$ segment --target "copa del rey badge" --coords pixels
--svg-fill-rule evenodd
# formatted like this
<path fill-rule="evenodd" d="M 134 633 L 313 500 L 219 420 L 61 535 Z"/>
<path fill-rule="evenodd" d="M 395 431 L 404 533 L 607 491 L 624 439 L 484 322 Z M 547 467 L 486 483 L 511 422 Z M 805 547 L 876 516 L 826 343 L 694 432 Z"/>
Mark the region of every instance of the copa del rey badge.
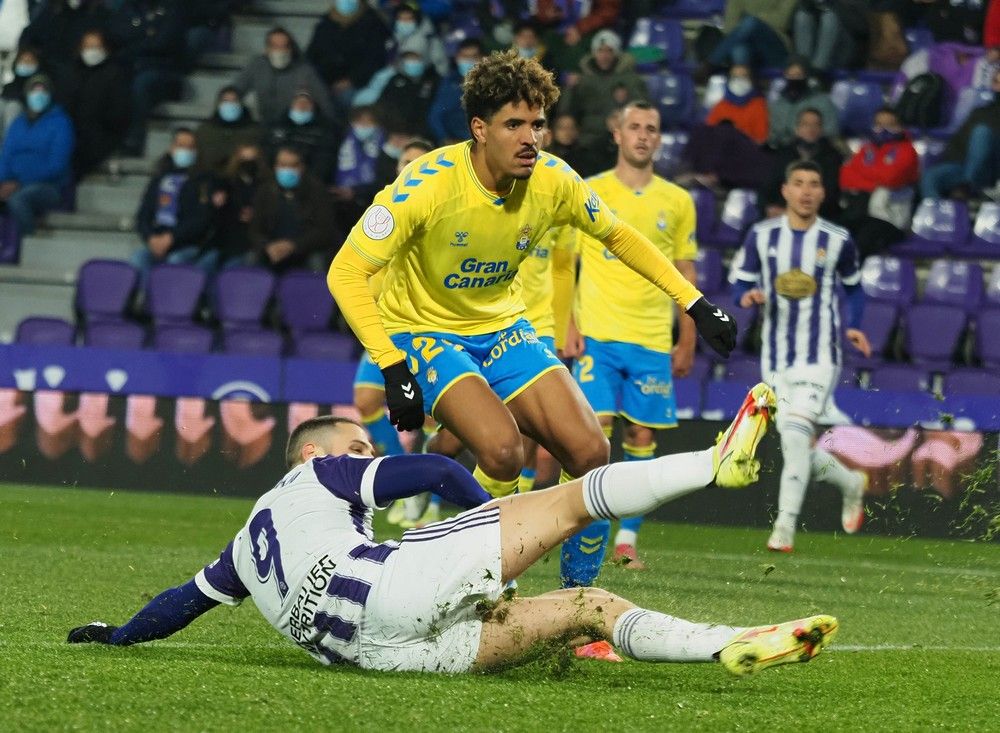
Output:
<path fill-rule="evenodd" d="M 362 222 L 362 228 L 365 234 L 372 240 L 382 240 L 388 237 L 394 229 L 394 220 L 392 215 L 388 208 L 380 204 L 370 206 Z"/>

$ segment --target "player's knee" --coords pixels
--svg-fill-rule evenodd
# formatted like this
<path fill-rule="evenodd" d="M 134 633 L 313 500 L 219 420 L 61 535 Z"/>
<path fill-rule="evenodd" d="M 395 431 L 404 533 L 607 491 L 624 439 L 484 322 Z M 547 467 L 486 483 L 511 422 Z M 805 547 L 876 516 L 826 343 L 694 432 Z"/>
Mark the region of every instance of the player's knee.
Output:
<path fill-rule="evenodd" d="M 354 404 L 362 417 L 368 417 L 375 414 L 384 409 L 384 393 L 373 389 L 354 390 Z"/>
<path fill-rule="evenodd" d="M 568 459 L 563 465 L 564 469 L 573 476 L 578 477 L 582 476 L 588 471 L 607 464 L 610 459 L 610 442 L 603 434 L 598 432 L 585 443 L 572 452 Z"/>
<path fill-rule="evenodd" d="M 477 462 L 481 470 L 493 479 L 507 481 L 517 479 L 523 466 L 524 458 L 523 448 L 519 434 L 515 435 L 509 438 L 499 437 L 484 451 L 476 455 Z"/>

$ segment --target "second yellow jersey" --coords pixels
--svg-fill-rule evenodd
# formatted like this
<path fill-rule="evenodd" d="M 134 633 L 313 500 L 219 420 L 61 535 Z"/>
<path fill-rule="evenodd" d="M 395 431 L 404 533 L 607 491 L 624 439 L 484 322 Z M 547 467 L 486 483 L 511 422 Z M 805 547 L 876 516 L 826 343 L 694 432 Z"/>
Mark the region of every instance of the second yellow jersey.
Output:
<path fill-rule="evenodd" d="M 578 238 L 581 267 L 574 310 L 576 324 L 581 333 L 597 340 L 634 343 L 658 352 L 668 352 L 672 349 L 673 302 L 668 295 L 620 261 L 596 239 L 581 232 Z M 686 190 L 657 176 L 639 192 L 629 188 L 610 170 L 590 178 L 587 182 L 617 217 L 631 225 L 648 238 L 670 261 L 695 260 L 697 253 L 695 230 L 696 219 L 693 199 Z"/>
<path fill-rule="evenodd" d="M 555 319 L 553 303 L 554 293 L 554 286 L 552 274 L 552 254 L 557 249 L 572 250 L 575 245 L 575 230 L 567 227 L 552 230 L 532 250 L 522 263 L 519 271 L 525 308 L 524 316 L 532 325 L 539 336 L 555 337 Z"/>
<path fill-rule="evenodd" d="M 572 226 L 599 240 L 607 236 L 617 221 L 597 195 L 563 160 L 541 152 L 530 179 L 515 181 L 511 189 L 500 196 L 485 189 L 474 174 L 468 142 L 441 148 L 419 158 L 406 168 L 395 183 L 382 190 L 349 235 L 346 244 L 371 263 L 385 267 L 385 279 L 377 307 L 388 334 L 432 331 L 468 335 L 491 333 L 511 326 L 525 311 L 518 271 L 523 261 L 553 227 Z"/>

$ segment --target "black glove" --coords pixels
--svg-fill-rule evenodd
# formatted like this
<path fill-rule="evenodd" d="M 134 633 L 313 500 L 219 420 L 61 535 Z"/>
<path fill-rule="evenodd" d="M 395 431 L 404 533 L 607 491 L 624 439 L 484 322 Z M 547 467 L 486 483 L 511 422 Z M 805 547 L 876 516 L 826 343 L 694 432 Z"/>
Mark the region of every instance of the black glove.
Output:
<path fill-rule="evenodd" d="M 423 395 L 419 384 L 404 362 L 399 362 L 381 370 L 385 383 L 385 392 L 390 422 L 400 431 L 414 430 L 422 427 L 424 420 Z"/>
<path fill-rule="evenodd" d="M 116 631 L 118 627 L 108 625 L 102 622 L 91 622 L 90 624 L 72 629 L 68 635 L 67 642 L 72 644 L 83 643 L 91 643 L 110 644 L 111 635 Z"/>
<path fill-rule="evenodd" d="M 698 332 L 715 352 L 724 357 L 728 357 L 736 345 L 737 327 L 734 318 L 721 308 L 712 304 L 702 296 L 687 310 L 687 314 L 694 320 Z"/>

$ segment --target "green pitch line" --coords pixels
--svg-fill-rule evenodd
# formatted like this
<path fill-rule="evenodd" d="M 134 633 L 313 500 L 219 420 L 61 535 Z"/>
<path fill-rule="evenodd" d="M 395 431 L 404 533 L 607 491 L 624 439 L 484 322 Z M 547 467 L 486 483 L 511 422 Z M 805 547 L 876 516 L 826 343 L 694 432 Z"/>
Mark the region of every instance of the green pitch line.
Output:
<path fill-rule="evenodd" d="M 490 676 L 441 677 L 322 668 L 271 631 L 248 602 L 238 609 L 218 608 L 171 639 L 128 649 L 71 647 L 62 643 L 69 627 L 95 619 L 120 623 L 161 589 L 185 581 L 224 546 L 245 519 L 253 502 L 245 500 L 0 485 L 0 730 L 286 730 L 389 731 L 736 730 L 995 730 L 1000 714 L 996 685 L 1000 675 L 1000 546 L 989 544 L 802 533 L 791 557 L 765 552 L 766 531 L 647 523 L 639 544 L 650 569 L 641 573 L 608 566 L 600 584 L 639 603 L 691 619 L 756 624 L 824 611 L 837 615 L 843 625 L 832 649 L 809 664 L 769 671 L 750 679 L 730 679 L 716 665 L 664 665 L 581 663 L 555 652 L 524 668 Z M 536 593 L 556 587 L 557 557 L 536 566 L 521 582 L 522 593 Z"/>

